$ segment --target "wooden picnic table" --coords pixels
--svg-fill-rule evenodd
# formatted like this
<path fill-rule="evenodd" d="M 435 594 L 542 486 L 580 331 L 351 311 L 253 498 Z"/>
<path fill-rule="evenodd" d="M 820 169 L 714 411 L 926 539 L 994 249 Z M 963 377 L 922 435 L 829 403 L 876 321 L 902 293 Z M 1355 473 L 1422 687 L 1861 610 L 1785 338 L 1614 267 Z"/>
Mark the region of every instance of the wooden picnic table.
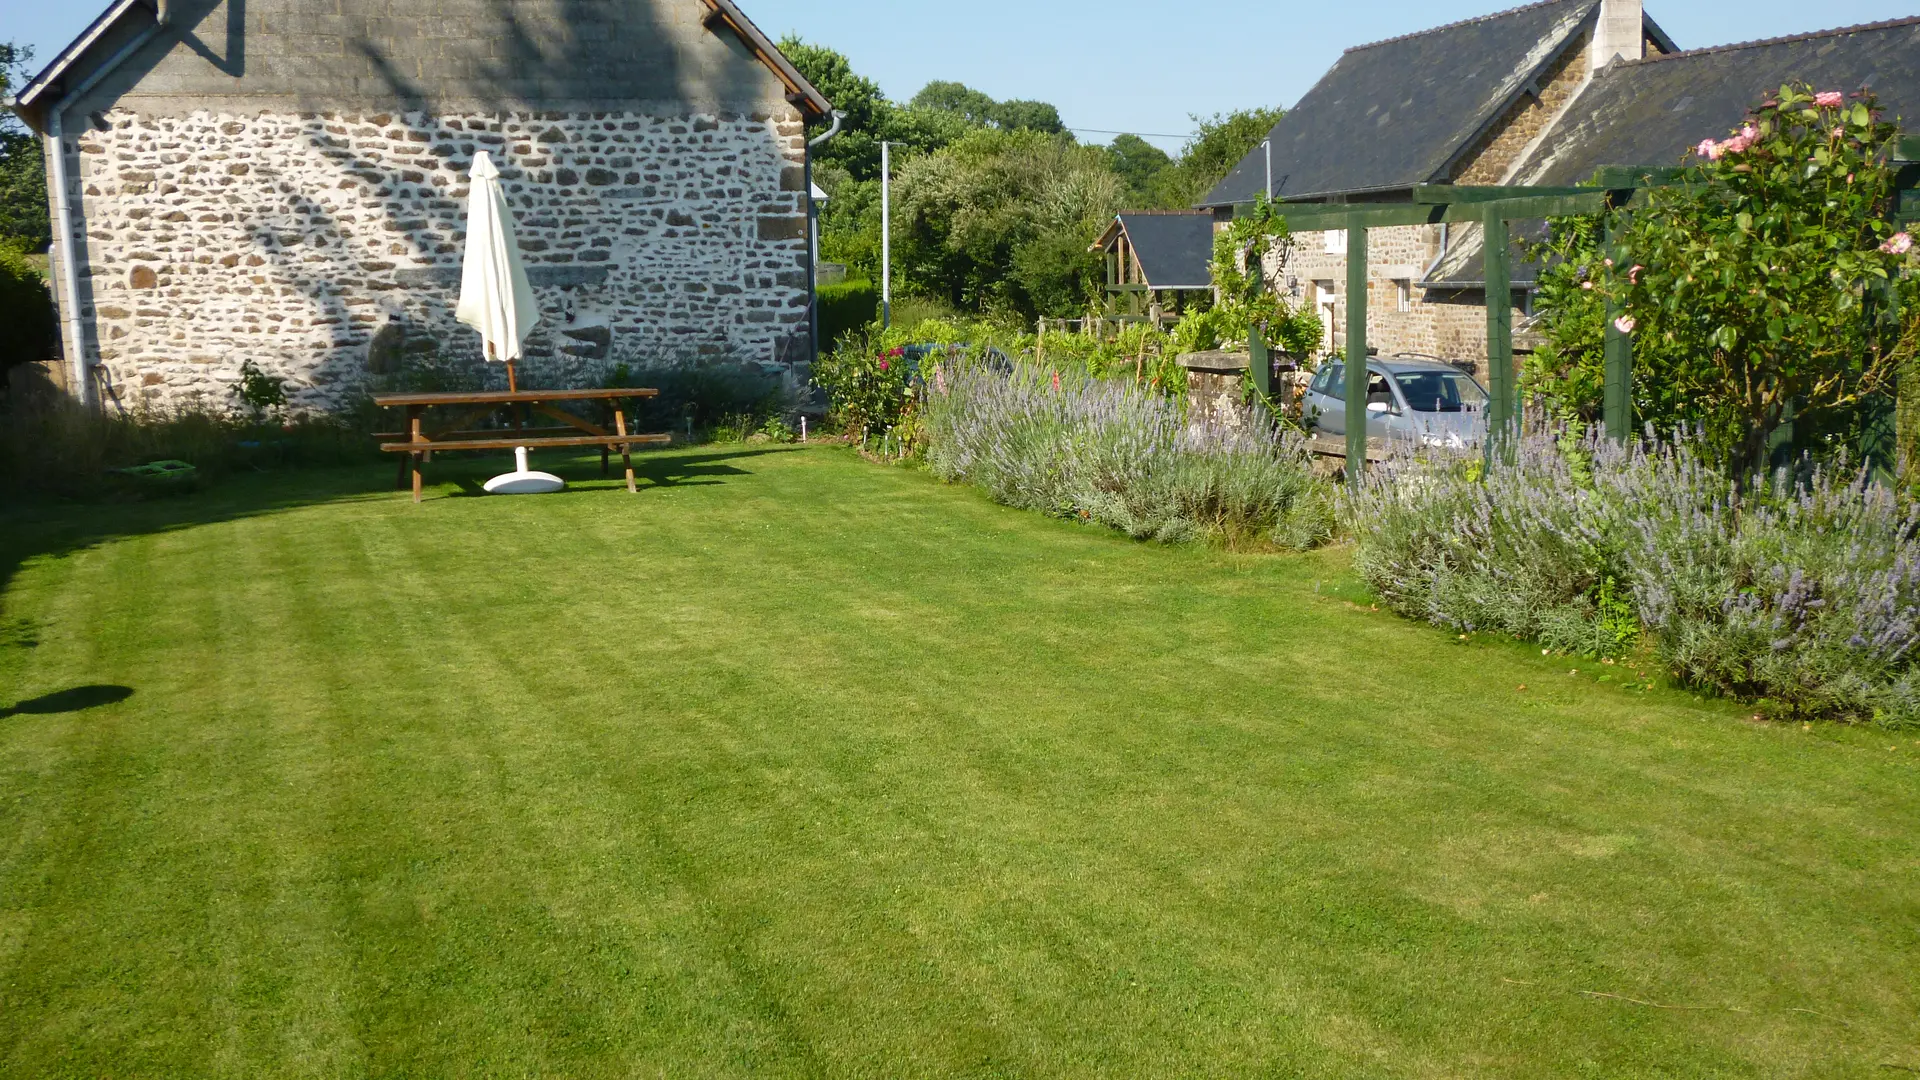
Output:
<path fill-rule="evenodd" d="M 590 446 L 600 446 L 603 476 L 609 469 L 609 451 L 617 447 L 622 455 L 628 492 L 638 493 L 630 454 L 634 445 L 661 445 L 671 441 L 669 434 L 639 434 L 629 433 L 623 400 L 656 397 L 660 391 L 649 388 L 610 388 L 606 389 L 473 391 L 383 394 L 372 397 L 376 406 L 406 409 L 405 430 L 377 434 L 382 452 L 404 453 L 395 486 L 404 487 L 410 462 L 414 502 L 422 500 L 422 467 L 434 451 Z M 613 402 L 614 431 L 562 408 L 559 403 L 602 401 Z M 511 412 L 512 429 L 472 429 L 468 426 L 503 410 Z M 428 426 L 425 413 L 433 409 L 458 409 L 444 424 Z M 528 412 L 536 412 L 560 424 L 535 427 L 527 426 Z"/>

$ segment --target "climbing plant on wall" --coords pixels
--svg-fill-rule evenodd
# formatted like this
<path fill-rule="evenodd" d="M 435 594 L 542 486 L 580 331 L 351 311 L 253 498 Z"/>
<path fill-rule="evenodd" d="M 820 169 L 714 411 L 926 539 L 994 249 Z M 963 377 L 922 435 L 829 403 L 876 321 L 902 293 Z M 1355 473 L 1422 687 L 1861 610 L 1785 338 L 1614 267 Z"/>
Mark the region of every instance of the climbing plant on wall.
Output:
<path fill-rule="evenodd" d="M 1190 311 L 1175 329 L 1174 338 L 1182 350 L 1203 350 L 1250 342 L 1257 327 L 1268 348 L 1303 355 L 1315 349 L 1322 336 L 1322 325 L 1314 312 L 1295 306 L 1278 283 L 1270 280 L 1265 268 L 1267 255 L 1278 252 L 1283 256 L 1291 244 L 1291 234 L 1276 204 L 1261 197 L 1250 210 L 1241 214 L 1215 236 L 1210 270 L 1217 300 L 1211 309 Z"/>

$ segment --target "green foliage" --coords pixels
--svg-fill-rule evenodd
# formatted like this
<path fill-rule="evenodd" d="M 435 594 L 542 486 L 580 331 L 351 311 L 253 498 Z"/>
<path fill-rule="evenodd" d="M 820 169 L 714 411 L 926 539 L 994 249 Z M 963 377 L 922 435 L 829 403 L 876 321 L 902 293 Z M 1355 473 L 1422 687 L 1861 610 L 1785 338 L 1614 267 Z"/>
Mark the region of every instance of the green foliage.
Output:
<path fill-rule="evenodd" d="M 256 365 L 250 358 L 242 362 L 241 380 L 234 393 L 248 410 L 255 424 L 279 420 L 284 416 L 287 398 L 282 380 L 267 373 Z"/>
<path fill-rule="evenodd" d="M 895 191 L 895 269 L 903 289 L 939 295 L 963 310 L 1014 312 L 1024 319 L 1040 314 L 1065 315 L 1084 309 L 1105 281 L 1098 254 L 1087 250 L 1122 203 L 1123 187 L 1107 165 L 1105 151 L 1033 131 L 977 130 L 941 153 L 912 160 L 901 169 Z"/>
<path fill-rule="evenodd" d="M 1184 146 L 1175 168 L 1161 173 L 1152 184 L 1152 208 L 1180 208 L 1192 206 L 1203 198 L 1267 137 L 1284 113 L 1280 108 L 1257 108 L 1206 117 L 1193 116 L 1197 134 Z"/>
<path fill-rule="evenodd" d="M 1130 207 L 1159 208 L 1158 201 L 1164 186 L 1163 176 L 1176 167 L 1174 161 L 1167 153 L 1136 135 L 1122 134 L 1114 138 L 1109 147 L 1111 167 L 1127 186 L 1127 202 Z"/>
<path fill-rule="evenodd" d="M 1065 129 L 1057 108 L 1047 103 L 1028 100 L 997 101 L 984 93 L 954 81 L 935 81 L 927 84 L 910 102 L 910 108 L 957 115 L 973 126 L 990 126 L 1005 130 L 1031 130 L 1049 134 L 1063 134 Z"/>
<path fill-rule="evenodd" d="M 38 137 L 25 129 L 11 112 L 0 108 L 0 245 L 10 241 L 32 252 L 46 251 L 51 239 L 50 213 L 45 177 L 45 163 Z M 24 83 L 33 55 L 32 47 L 0 42 L 0 98 Z"/>
<path fill-rule="evenodd" d="M 1199 351 L 1248 345 L 1257 329 L 1268 348 L 1304 356 L 1313 350 L 1321 339 L 1322 327 L 1316 314 L 1305 308 L 1295 308 L 1281 291 L 1264 277 L 1264 256 L 1291 243 L 1289 231 L 1276 205 L 1261 196 L 1250 213 L 1235 218 L 1227 228 L 1216 233 L 1210 272 L 1220 300 L 1210 308 L 1188 310 L 1173 332 L 1180 351 Z"/>
<path fill-rule="evenodd" d="M 162 460 L 183 460 L 195 466 L 202 481 L 212 482 L 236 472 L 278 468 L 367 463 L 382 459 L 371 437 L 370 415 L 356 420 L 333 417 L 300 417 L 265 428 L 224 408 L 192 406 L 169 410 L 141 410 L 128 414 L 87 408 L 66 395 L 52 394 L 43 399 L 13 403 L 10 413 L 0 414 L 0 494 L 116 499 L 138 490 L 115 480 L 110 470 Z"/>
<path fill-rule="evenodd" d="M 813 381 L 828 393 L 831 411 L 830 422 L 849 433 L 888 431 L 899 425 L 914 405 L 914 393 L 904 347 L 882 345 L 875 336 L 856 334 L 816 362 Z"/>
<path fill-rule="evenodd" d="M 1048 332 L 1043 349 L 1036 352 L 1036 363 L 1043 362 L 1049 370 L 1076 370 L 1096 379 L 1128 381 L 1183 402 L 1188 392 L 1185 370 L 1176 363 L 1177 353 L 1192 350 L 1180 344 L 1177 334 L 1168 334 L 1143 322 L 1127 325 L 1111 336 L 1087 332 L 1074 333 Z"/>
<path fill-rule="evenodd" d="M 48 359 L 56 355 L 58 346 L 57 319 L 49 287 L 38 271 L 20 251 L 20 244 L 0 241 L 0 329 L 0 383 L 4 383 L 6 370 L 16 365 Z"/>
<path fill-rule="evenodd" d="M 639 430 L 708 433 L 729 431 L 747 433 L 774 419 L 796 414 L 800 404 L 797 393 L 777 374 L 754 363 L 738 363 L 615 365 L 604 380 L 607 387 L 650 387 L 659 391 L 657 396 L 629 403 L 628 423 Z"/>
<path fill-rule="evenodd" d="M 980 486 L 999 502 L 1117 528 L 1135 539 L 1181 543 L 1205 537 L 1233 548 L 1309 548 L 1324 542 L 1332 533 L 1332 492 L 1326 481 L 1315 476 L 1303 444 L 1260 411 L 1247 411 L 1236 424 L 1193 428 L 1181 404 L 1132 381 L 1099 378 L 1083 372 L 1063 373 L 1057 365 L 989 363 L 961 359 L 943 362 L 930 376 L 925 408 L 926 460 L 937 476 Z"/>
<path fill-rule="evenodd" d="M 830 351 L 848 334 L 876 321 L 880 314 L 880 290 L 872 281 L 857 278 L 834 284 L 820 286 L 817 291 L 820 346 L 823 351 Z"/>
<path fill-rule="evenodd" d="M 1855 434 L 1874 398 L 1890 395 L 1894 374 L 1920 351 L 1920 286 L 1910 239 L 1888 224 L 1895 178 L 1888 162 L 1896 126 L 1880 119 L 1873 97 L 1787 86 L 1752 111 L 1743 127 L 1726 141 L 1703 140 L 1679 185 L 1653 189 L 1647 207 L 1609 221 L 1616 245 L 1602 251 L 1596 223 L 1576 224 L 1548 249 L 1561 260 L 1548 274 L 1541 303 L 1550 350 L 1531 380 L 1565 414 L 1592 417 L 1596 408 L 1601 309 L 1609 297 L 1623 306 L 1635 337 L 1639 417 L 1661 429 L 1694 424 L 1740 476 L 1765 460 L 1770 437 L 1790 414 L 1801 438 Z"/>

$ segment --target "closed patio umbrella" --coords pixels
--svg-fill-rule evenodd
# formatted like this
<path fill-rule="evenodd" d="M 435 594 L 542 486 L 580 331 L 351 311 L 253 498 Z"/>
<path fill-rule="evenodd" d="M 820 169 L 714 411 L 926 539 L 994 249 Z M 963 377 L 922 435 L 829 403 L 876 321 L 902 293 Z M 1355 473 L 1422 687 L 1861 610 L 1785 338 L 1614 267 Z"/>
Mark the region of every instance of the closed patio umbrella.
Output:
<path fill-rule="evenodd" d="M 499 183 L 499 171 L 485 151 L 477 152 L 470 170 L 471 183 L 461 290 L 455 318 L 480 332 L 488 359 L 506 363 L 510 391 L 517 391 L 514 362 L 522 355 L 522 344 L 540 315 L 519 253 L 511 212 Z M 526 447 L 515 447 L 516 472 L 496 476 L 485 483 L 485 491 L 500 494 L 541 493 L 561 490 L 565 484 L 557 475 L 529 470 Z"/>
<path fill-rule="evenodd" d="M 484 150 L 476 154 L 470 170 L 471 183 L 461 290 L 455 318 L 480 332 L 488 358 L 506 363 L 510 390 L 517 390 L 514 363 L 522 354 L 522 344 L 540 316 L 517 245 L 511 212 L 499 182 L 499 171 Z"/>

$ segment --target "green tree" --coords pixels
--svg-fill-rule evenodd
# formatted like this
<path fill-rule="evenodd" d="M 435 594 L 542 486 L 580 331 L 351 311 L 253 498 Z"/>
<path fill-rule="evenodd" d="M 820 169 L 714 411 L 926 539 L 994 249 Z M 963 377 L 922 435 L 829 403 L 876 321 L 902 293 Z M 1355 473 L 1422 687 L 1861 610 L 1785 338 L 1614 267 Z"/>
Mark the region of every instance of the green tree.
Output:
<path fill-rule="evenodd" d="M 871 179 L 879 175 L 880 145 L 892 106 L 874 82 L 854 72 L 848 57 L 834 50 L 806 42 L 791 34 L 778 43 L 781 50 L 809 82 L 825 96 L 835 109 L 844 113 L 841 132 L 815 152 L 816 169 L 822 164 L 838 166 L 855 179 Z"/>
<path fill-rule="evenodd" d="M 1159 208 L 1152 205 L 1159 188 L 1164 185 L 1163 176 L 1176 166 L 1171 156 L 1136 135 L 1124 134 L 1115 137 L 1109 147 L 1113 159 L 1112 168 L 1127 186 L 1129 205 L 1145 208 Z"/>
<path fill-rule="evenodd" d="M 999 102 L 994 112 L 994 123 L 1005 130 L 1028 130 L 1057 135 L 1066 135 L 1067 131 L 1057 108 L 1052 104 L 1031 100 L 1014 99 Z"/>
<path fill-rule="evenodd" d="M 915 108 L 956 114 L 976 126 L 985 126 L 996 122 L 997 101 L 984 93 L 954 81 L 937 80 L 927 83 L 908 104 Z"/>
<path fill-rule="evenodd" d="M 1057 108 L 1051 104 L 1029 100 L 997 101 L 985 93 L 954 81 L 935 81 L 927 84 L 910 102 L 912 108 L 952 114 L 964 118 L 971 126 L 991 126 L 1006 130 L 1031 130 L 1049 134 L 1063 134 L 1066 130 Z"/>
<path fill-rule="evenodd" d="M 0 110 L 0 241 L 34 252 L 45 251 L 50 244 L 51 232 L 44 160 L 38 138 L 9 111 Z M 0 42 L 0 97 L 24 84 L 33 55 L 32 47 Z"/>
<path fill-rule="evenodd" d="M 1014 312 L 1026 318 L 1037 314 L 1069 314 L 1083 309 L 1102 281 L 1098 256 L 1087 250 L 1122 202 L 1124 189 L 1103 148 L 1079 146 L 1067 138 L 1023 130 L 981 129 L 939 153 L 916 159 L 902 169 L 896 191 L 896 266 L 904 287 L 938 296 L 963 309 Z"/>
<path fill-rule="evenodd" d="M 1266 138 L 1285 111 L 1278 108 L 1254 108 L 1205 118 L 1195 115 L 1196 133 L 1183 148 L 1176 169 L 1161 174 L 1152 193 L 1154 205 L 1161 208 L 1192 206 L 1201 199 Z"/>
<path fill-rule="evenodd" d="M 1608 221 L 1616 244 L 1603 250 L 1595 222 L 1570 228 L 1543 294 L 1542 315 L 1554 366 L 1538 373 L 1536 384 L 1565 409 L 1591 414 L 1598 391 L 1600 309 L 1610 298 L 1625 308 L 1619 326 L 1634 333 L 1638 417 L 1660 429 L 1696 424 L 1739 476 L 1765 463 L 1772 435 L 1790 418 L 1801 437 L 1850 437 L 1889 400 L 1895 377 L 1920 351 L 1920 285 L 1911 238 L 1888 223 L 1896 191 L 1889 161 L 1896 126 L 1881 119 L 1871 93 L 1844 94 L 1784 86 L 1727 139 L 1702 141 L 1676 185 L 1651 190 L 1647 206 Z"/>

